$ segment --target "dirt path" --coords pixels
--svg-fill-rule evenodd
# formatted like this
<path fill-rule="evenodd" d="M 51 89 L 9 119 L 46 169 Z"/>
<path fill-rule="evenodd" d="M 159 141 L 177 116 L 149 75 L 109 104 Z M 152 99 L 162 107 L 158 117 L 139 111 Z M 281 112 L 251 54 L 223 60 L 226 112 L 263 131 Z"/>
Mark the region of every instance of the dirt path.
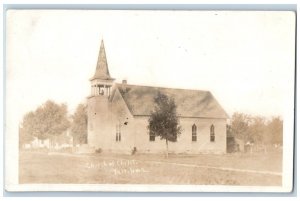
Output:
<path fill-rule="evenodd" d="M 282 174 L 281 172 L 263 171 L 252 170 L 244 169 L 229 168 L 225 167 L 219 167 L 203 165 L 190 164 L 182 163 L 169 162 L 159 161 L 146 161 L 142 160 L 140 161 L 146 162 L 150 162 L 158 164 L 167 164 L 180 166 L 189 167 L 195 167 L 202 168 L 213 169 L 227 171 L 243 172 L 246 173 L 264 174 L 274 175 L 278 176 L 282 176 Z M 139 161 L 138 159 L 137 161 Z"/>

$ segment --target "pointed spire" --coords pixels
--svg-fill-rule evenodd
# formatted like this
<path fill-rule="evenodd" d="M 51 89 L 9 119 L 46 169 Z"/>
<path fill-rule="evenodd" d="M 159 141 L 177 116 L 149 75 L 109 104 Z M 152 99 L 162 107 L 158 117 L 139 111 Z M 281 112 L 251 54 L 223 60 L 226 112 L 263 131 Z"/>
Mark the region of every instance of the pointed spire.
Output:
<path fill-rule="evenodd" d="M 100 51 L 99 52 L 97 64 L 95 73 L 92 79 L 96 79 L 111 80 L 111 79 L 107 63 L 106 55 L 105 50 L 103 39 L 101 41 Z"/>

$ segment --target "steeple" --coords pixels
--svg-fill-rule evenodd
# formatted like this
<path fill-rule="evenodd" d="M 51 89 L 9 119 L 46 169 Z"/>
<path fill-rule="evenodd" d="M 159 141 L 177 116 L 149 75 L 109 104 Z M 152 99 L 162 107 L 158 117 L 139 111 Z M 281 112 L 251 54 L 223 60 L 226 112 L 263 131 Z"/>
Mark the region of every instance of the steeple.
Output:
<path fill-rule="evenodd" d="M 114 79 L 110 77 L 109 69 L 108 68 L 106 55 L 105 50 L 103 39 L 102 39 L 99 53 L 98 58 L 96 69 L 94 76 L 90 79 L 92 80 L 96 79 L 107 80 L 112 80 Z"/>
<path fill-rule="evenodd" d="M 104 44 L 103 40 L 102 39 L 101 43 L 96 69 L 94 76 L 90 79 L 91 83 L 91 96 L 97 96 L 110 97 L 111 93 L 111 89 L 113 85 L 114 79 L 110 77 L 110 74 L 108 68 Z"/>

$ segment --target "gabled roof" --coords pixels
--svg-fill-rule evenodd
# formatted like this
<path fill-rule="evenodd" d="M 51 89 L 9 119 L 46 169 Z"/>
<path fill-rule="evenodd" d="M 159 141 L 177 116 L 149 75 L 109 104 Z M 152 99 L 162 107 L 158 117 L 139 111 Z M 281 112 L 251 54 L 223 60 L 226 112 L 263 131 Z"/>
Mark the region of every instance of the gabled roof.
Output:
<path fill-rule="evenodd" d="M 116 84 L 116 87 L 120 92 L 132 115 L 143 115 L 147 116 L 150 115 L 155 106 L 154 97 L 160 92 L 164 94 L 173 98 L 177 107 L 177 114 L 182 117 L 201 118 L 228 118 L 228 116 L 224 110 L 213 96 L 209 91 L 195 90 L 182 89 L 166 88 L 158 87 L 142 86 L 123 84 Z"/>
<path fill-rule="evenodd" d="M 113 78 L 111 78 L 108 67 L 104 44 L 103 40 L 102 39 L 99 53 L 98 58 L 96 69 L 94 76 L 91 79 L 91 80 L 96 79 L 109 80 L 113 80 Z"/>

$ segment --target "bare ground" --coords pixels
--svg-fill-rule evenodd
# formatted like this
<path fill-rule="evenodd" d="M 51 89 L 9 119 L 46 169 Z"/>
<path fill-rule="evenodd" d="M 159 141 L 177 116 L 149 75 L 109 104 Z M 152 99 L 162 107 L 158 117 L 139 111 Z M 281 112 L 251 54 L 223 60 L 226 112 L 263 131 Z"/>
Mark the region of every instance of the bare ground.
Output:
<path fill-rule="evenodd" d="M 19 175 L 19 179 L 20 183 L 55 183 L 94 184 L 181 184 L 214 185 L 242 185 L 277 186 L 281 186 L 282 157 L 282 153 L 252 154 L 237 154 L 215 155 L 210 154 L 196 155 L 171 155 L 168 159 L 162 155 L 152 154 L 128 155 L 106 154 L 79 155 L 54 153 L 54 154 L 30 152 L 20 152 Z"/>

